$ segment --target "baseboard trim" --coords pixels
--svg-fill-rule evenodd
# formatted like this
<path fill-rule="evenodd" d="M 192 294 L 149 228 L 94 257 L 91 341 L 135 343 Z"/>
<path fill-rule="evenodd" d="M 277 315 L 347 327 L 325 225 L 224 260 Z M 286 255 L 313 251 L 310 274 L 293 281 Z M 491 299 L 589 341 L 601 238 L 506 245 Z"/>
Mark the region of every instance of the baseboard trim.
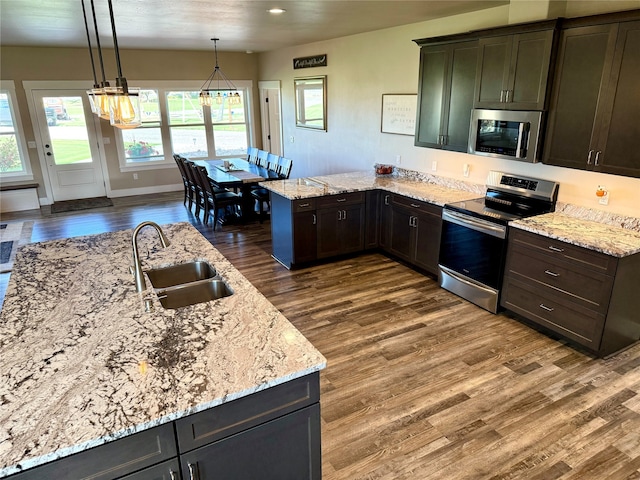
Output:
<path fill-rule="evenodd" d="M 107 196 L 110 198 L 126 197 L 127 196 L 144 195 L 158 193 L 163 193 L 177 191 L 181 191 L 185 188 L 183 184 L 173 184 L 169 185 L 163 185 L 128 189 L 114 190 L 107 192 Z"/>

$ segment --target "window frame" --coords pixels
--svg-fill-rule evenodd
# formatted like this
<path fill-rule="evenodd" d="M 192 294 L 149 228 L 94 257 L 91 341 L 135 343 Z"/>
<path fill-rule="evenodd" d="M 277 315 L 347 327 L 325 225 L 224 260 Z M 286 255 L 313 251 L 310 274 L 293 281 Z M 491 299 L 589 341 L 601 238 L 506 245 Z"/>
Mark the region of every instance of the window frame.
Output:
<path fill-rule="evenodd" d="M 28 152 L 28 145 L 24 133 L 20 111 L 15 90 L 15 82 L 11 80 L 0 80 L 0 92 L 7 94 L 10 106 L 10 112 L 12 116 L 13 125 L 17 143 L 18 150 L 21 160 L 23 169 L 19 172 L 3 172 L 0 179 L 0 183 L 32 181 L 34 178 L 31 166 L 31 162 Z"/>
<path fill-rule="evenodd" d="M 171 126 L 168 115 L 166 99 L 166 93 L 170 91 L 199 91 L 202 85 L 202 81 L 143 81 L 129 80 L 128 84 L 137 86 L 142 90 L 157 90 L 160 113 L 160 130 L 164 153 L 164 159 L 158 161 L 134 163 L 127 163 L 122 133 L 120 129 L 115 128 L 116 147 L 121 173 L 135 171 L 174 168 L 175 164 L 173 157 L 171 138 Z M 247 145 L 253 144 L 255 135 L 255 128 L 253 114 L 253 82 L 246 80 L 233 80 L 234 85 L 242 92 L 244 98 L 245 116 L 245 123 L 247 130 Z M 213 124 L 209 121 L 205 126 L 208 148 L 214 152 Z M 210 113 L 208 107 L 205 112 L 204 118 L 210 118 Z M 213 155 L 210 158 L 226 158 Z"/>

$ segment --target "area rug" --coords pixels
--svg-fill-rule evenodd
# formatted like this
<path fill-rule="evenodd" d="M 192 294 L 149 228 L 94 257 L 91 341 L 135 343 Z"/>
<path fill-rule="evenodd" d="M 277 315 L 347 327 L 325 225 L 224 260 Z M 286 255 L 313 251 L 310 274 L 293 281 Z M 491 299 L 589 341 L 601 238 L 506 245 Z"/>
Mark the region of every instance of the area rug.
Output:
<path fill-rule="evenodd" d="M 61 213 L 73 211 L 97 208 L 114 206 L 112 200 L 106 197 L 96 197 L 94 198 L 90 198 L 57 202 L 51 205 L 51 213 Z"/>
<path fill-rule="evenodd" d="M 34 222 L 32 221 L 20 222 L 0 223 L 0 273 L 8 272 L 12 269 L 13 263 L 18 247 L 30 243 Z"/>

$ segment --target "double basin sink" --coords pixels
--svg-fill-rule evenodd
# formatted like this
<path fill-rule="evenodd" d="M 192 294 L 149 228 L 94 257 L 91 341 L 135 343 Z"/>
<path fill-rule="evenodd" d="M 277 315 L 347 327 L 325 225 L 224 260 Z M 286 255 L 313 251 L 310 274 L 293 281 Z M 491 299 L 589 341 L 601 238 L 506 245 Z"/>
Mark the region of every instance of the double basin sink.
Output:
<path fill-rule="evenodd" d="M 214 267 L 205 261 L 193 261 L 160 268 L 147 270 L 146 273 L 155 291 L 162 306 L 166 309 L 174 309 L 206 302 L 232 295 L 234 293 L 217 273 Z"/>

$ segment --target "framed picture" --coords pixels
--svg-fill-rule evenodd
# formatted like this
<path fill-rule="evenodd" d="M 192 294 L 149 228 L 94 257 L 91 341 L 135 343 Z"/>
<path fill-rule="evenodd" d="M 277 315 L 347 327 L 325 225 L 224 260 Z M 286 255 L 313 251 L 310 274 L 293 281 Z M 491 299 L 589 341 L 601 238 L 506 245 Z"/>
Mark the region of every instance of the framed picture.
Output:
<path fill-rule="evenodd" d="M 387 133 L 415 136 L 415 131 L 417 104 L 417 94 L 382 94 L 382 110 L 381 133 Z"/>
<path fill-rule="evenodd" d="M 295 110 L 296 126 L 327 131 L 326 118 L 326 76 L 316 76 L 314 77 L 294 78 Z"/>

